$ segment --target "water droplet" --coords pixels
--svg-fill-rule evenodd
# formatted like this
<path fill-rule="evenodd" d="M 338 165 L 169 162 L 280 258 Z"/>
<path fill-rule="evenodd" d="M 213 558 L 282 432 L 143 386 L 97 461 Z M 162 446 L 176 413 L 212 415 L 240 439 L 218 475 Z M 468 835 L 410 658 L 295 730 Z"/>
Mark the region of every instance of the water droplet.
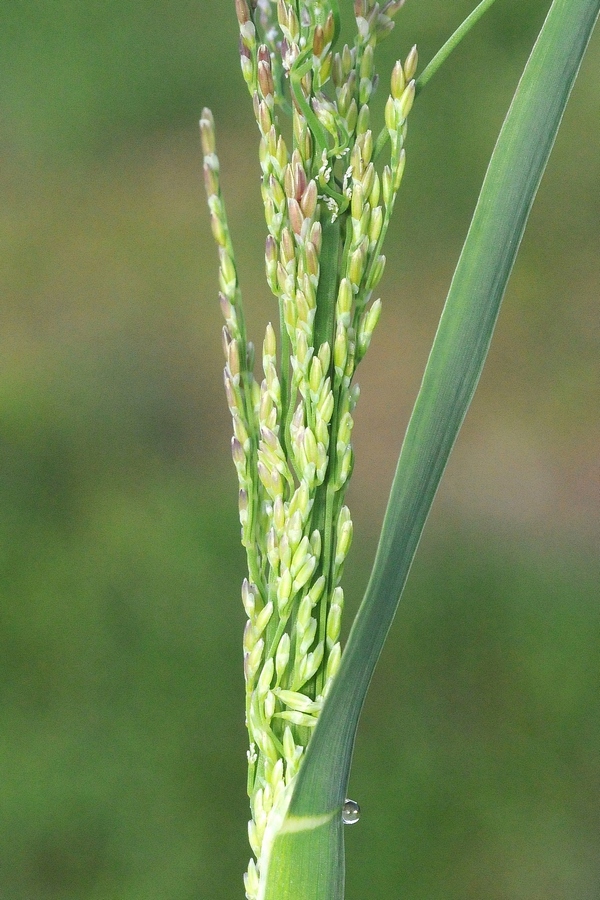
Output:
<path fill-rule="evenodd" d="M 344 824 L 349 825 L 356 824 L 360 818 L 360 805 L 355 801 L 347 798 L 342 808 L 342 820 Z"/>

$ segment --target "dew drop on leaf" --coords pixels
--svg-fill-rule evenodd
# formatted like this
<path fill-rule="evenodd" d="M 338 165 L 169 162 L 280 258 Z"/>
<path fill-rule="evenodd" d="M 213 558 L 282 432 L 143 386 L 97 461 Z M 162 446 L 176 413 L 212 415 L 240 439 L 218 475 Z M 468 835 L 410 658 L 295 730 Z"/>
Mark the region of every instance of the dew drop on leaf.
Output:
<path fill-rule="evenodd" d="M 343 805 L 342 810 L 342 820 L 344 824 L 349 825 L 356 824 L 360 818 L 360 806 L 355 800 L 347 799 Z"/>

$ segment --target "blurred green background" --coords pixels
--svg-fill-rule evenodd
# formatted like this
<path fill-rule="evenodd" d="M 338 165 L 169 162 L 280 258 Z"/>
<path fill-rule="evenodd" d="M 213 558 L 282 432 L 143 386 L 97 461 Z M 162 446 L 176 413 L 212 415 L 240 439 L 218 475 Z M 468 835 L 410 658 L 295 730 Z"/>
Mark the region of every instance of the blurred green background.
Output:
<path fill-rule="evenodd" d="M 203 195 L 197 123 L 203 104 L 212 106 L 218 124 L 222 171 L 254 340 L 275 312 L 263 279 L 263 240 L 255 126 L 238 67 L 234 5 L 217 0 L 6 0 L 0 7 L 0 586 L 0 897 L 4 900 L 227 900 L 242 897 L 241 872 L 247 862 L 240 583 L 243 576 L 228 420 L 222 388 L 216 262 Z M 574 91 L 505 302 L 489 362 L 444 482 L 362 719 L 351 786 L 364 816 L 348 836 L 348 900 L 597 900 L 600 896 L 600 467 L 599 292 L 600 286 L 600 34 L 596 34 Z M 355 520 L 355 545 L 346 578 L 351 615 L 366 581 L 401 438 L 491 148 L 549 0 L 501 0 L 418 101 L 411 117 L 405 185 L 388 246 L 383 319 L 359 379 L 364 390 L 355 426 L 357 463 L 349 500 Z M 379 57 L 383 74 L 416 40 L 425 63 L 474 5 L 474 0 L 411 0 Z"/>

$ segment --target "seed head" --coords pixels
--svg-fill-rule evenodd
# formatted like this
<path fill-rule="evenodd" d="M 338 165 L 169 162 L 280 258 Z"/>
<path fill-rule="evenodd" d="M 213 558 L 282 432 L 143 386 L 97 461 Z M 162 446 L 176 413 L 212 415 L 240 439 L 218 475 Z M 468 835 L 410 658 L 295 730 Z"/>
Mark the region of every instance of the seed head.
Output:
<path fill-rule="evenodd" d="M 317 25 L 314 32 L 313 39 L 313 53 L 315 57 L 320 58 L 323 52 L 325 45 L 325 37 L 323 28 L 321 25 Z"/>
<path fill-rule="evenodd" d="M 391 94 L 393 99 L 399 100 L 406 86 L 406 76 L 401 61 L 397 61 L 393 69 L 391 79 Z"/>
<path fill-rule="evenodd" d="M 406 119 L 412 108 L 415 96 L 415 81 L 411 80 L 404 90 L 399 100 L 399 106 L 398 110 L 400 123 L 403 123 Z"/>
<path fill-rule="evenodd" d="M 240 26 L 243 25 L 250 20 L 250 12 L 246 0 L 235 0 L 236 13 Z"/>
<path fill-rule="evenodd" d="M 214 119 L 210 108 L 204 108 L 202 112 L 202 116 L 200 120 L 200 128 L 202 147 L 204 156 L 208 156 L 215 153 L 215 134 Z"/>
<path fill-rule="evenodd" d="M 275 91 L 270 62 L 259 60 L 258 65 L 258 83 L 263 97 L 268 106 L 271 107 L 274 102 L 274 91 Z"/>
<path fill-rule="evenodd" d="M 278 302 L 283 330 L 279 355 L 274 327 L 267 325 L 262 348 L 262 384 L 253 377 L 254 348 L 247 338 L 236 264 L 223 201 L 212 114 L 204 109 L 200 123 L 204 172 L 213 233 L 219 248 L 220 301 L 224 317 L 225 388 L 233 422 L 232 453 L 239 480 L 239 515 L 250 574 L 241 591 L 248 622 L 244 635 L 244 671 L 246 679 L 253 817 L 247 833 L 259 864 L 251 863 L 245 878 L 248 900 L 261 896 L 261 855 L 266 832 L 281 812 L 280 801 L 297 774 L 308 738 L 341 662 L 340 636 L 343 595 L 339 581 L 352 538 L 352 522 L 342 497 L 354 463 L 351 442 L 357 387 L 351 387 L 356 367 L 366 352 L 382 308 L 379 299 L 369 306 L 371 292 L 382 276 L 386 260 L 381 251 L 405 165 L 406 120 L 412 106 L 417 59 L 415 47 L 393 70 L 383 133 L 374 140 L 369 106 L 378 81 L 375 63 L 376 44 L 390 32 L 403 0 L 354 0 L 358 37 L 335 52 L 337 22 L 330 1 L 234 0 L 240 35 L 240 59 L 260 134 L 259 157 L 266 224 L 265 263 L 267 281 Z M 339 217 L 346 245 L 324 256 L 323 226 Z M 319 510 L 328 491 L 333 491 L 333 508 L 342 510 L 327 534 L 322 515 L 310 518 L 314 505 Z M 327 332 L 316 307 L 329 284 L 335 302 Z M 291 106 L 293 151 L 286 146 L 281 118 Z M 374 165 L 390 137 L 391 151 L 380 176 Z"/>
<path fill-rule="evenodd" d="M 418 53 L 416 45 L 414 45 L 407 56 L 404 65 L 404 74 L 407 82 L 413 79 L 417 69 L 418 61 Z"/>

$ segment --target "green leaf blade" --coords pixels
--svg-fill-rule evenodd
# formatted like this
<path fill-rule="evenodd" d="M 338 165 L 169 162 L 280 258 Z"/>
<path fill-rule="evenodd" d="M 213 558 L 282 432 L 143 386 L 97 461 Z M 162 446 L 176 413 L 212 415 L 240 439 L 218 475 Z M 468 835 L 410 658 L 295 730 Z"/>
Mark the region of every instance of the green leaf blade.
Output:
<path fill-rule="evenodd" d="M 283 830 L 276 835 L 269 857 L 269 876 L 264 900 L 294 900 L 317 897 L 329 900 L 344 900 L 344 850 L 341 813 L 336 813 L 312 818 L 287 816 Z"/>

